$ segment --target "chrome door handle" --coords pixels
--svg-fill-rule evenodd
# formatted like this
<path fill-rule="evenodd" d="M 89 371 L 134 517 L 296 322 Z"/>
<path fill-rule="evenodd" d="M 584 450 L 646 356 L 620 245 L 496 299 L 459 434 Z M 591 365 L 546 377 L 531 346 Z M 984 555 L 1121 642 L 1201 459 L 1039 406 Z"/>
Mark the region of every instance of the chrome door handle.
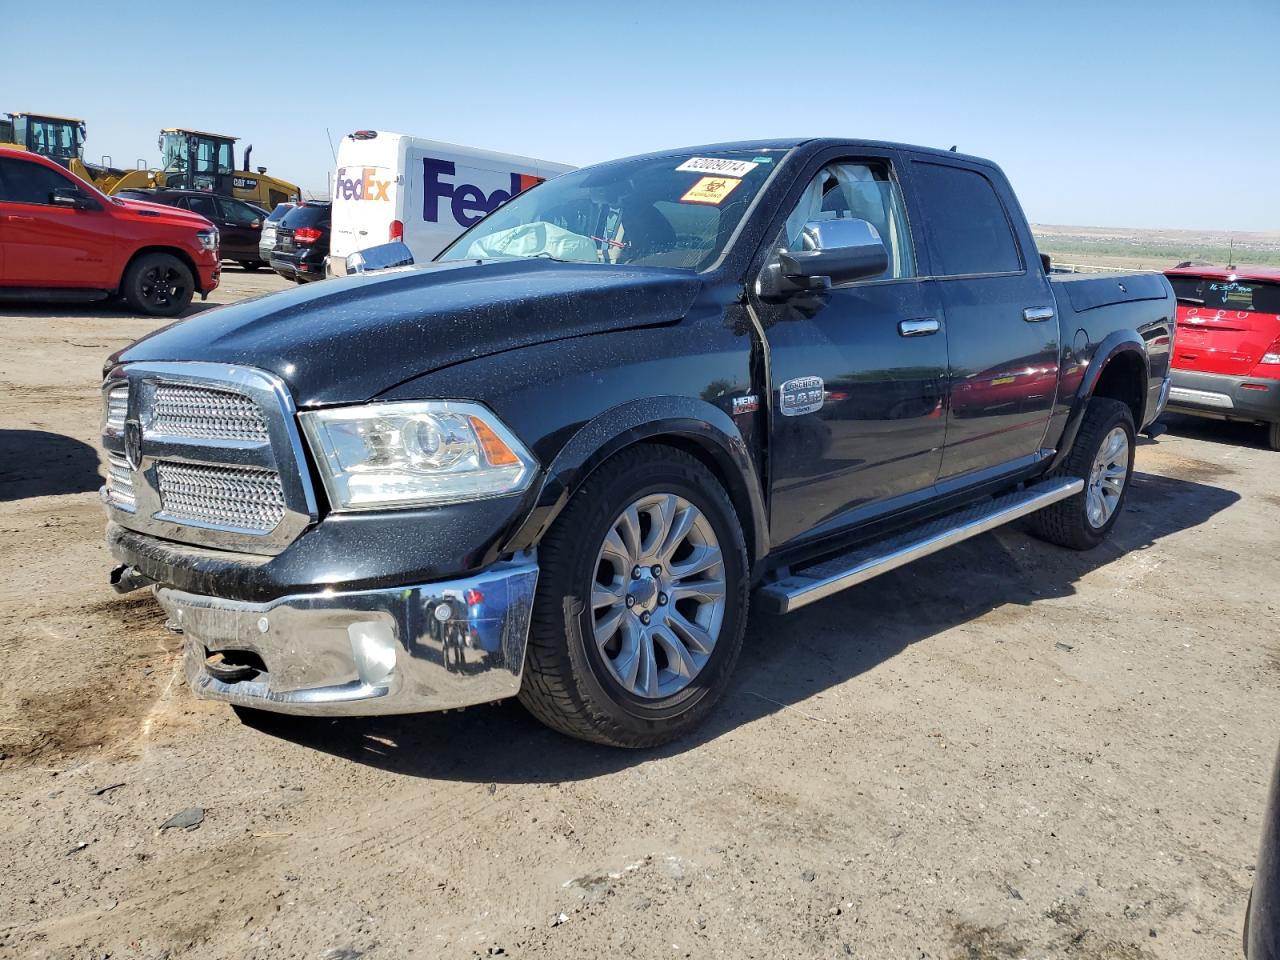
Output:
<path fill-rule="evenodd" d="M 899 331 L 901 336 L 908 337 L 924 336 L 936 333 L 940 330 L 940 324 L 938 320 L 930 318 L 906 320 L 899 321 Z"/>
<path fill-rule="evenodd" d="M 1029 307 L 1023 310 L 1024 321 L 1029 322 L 1041 322 L 1053 319 L 1055 315 L 1055 310 L 1051 307 Z"/>

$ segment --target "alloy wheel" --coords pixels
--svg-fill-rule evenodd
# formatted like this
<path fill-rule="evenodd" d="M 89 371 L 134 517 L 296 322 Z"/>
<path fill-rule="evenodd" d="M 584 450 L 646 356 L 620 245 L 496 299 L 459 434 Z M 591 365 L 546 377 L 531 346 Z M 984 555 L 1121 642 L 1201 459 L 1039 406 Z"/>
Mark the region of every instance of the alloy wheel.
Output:
<path fill-rule="evenodd" d="M 722 551 L 708 517 L 686 498 L 670 493 L 653 493 L 637 499 L 613 521 L 598 551 L 591 594 L 594 639 L 603 661 L 619 684 L 632 695 L 650 700 L 671 696 L 687 687 L 708 662 L 719 636 L 725 611 L 725 575 Z"/>
<path fill-rule="evenodd" d="M 1089 522 L 1095 529 L 1105 526 L 1115 512 L 1127 480 L 1130 447 L 1127 432 L 1121 427 L 1116 425 L 1105 437 L 1094 460 L 1086 488 L 1086 514 Z"/>
<path fill-rule="evenodd" d="M 148 269 L 141 275 L 141 290 L 143 298 L 153 306 L 162 308 L 170 305 L 179 298 L 182 291 L 182 279 L 178 272 L 171 268 L 156 266 Z"/>

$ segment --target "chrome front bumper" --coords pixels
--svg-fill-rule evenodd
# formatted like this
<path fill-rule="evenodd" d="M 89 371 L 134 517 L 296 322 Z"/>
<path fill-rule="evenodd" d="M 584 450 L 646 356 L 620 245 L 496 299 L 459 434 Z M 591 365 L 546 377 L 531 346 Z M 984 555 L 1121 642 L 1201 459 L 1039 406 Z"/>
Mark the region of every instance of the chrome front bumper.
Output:
<path fill-rule="evenodd" d="M 480 704 L 512 696 L 519 691 L 538 567 L 533 561 L 510 561 L 465 579 L 385 590 L 294 595 L 259 604 L 230 601 L 157 586 L 156 597 L 185 639 L 185 673 L 197 697 L 282 713 L 333 716 L 425 712 Z M 230 671 L 217 661 L 224 658 L 241 666 L 242 679 L 225 679 Z"/>

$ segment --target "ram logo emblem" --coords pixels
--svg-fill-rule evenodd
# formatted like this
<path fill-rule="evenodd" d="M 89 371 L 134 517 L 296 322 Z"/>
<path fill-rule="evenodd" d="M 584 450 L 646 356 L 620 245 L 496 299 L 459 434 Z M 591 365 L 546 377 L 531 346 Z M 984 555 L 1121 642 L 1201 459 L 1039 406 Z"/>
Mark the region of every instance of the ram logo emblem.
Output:
<path fill-rule="evenodd" d="M 812 413 L 821 409 L 824 403 L 825 395 L 824 382 L 822 378 L 814 376 L 807 376 L 785 381 L 780 388 L 779 410 L 783 416 L 797 416 Z"/>

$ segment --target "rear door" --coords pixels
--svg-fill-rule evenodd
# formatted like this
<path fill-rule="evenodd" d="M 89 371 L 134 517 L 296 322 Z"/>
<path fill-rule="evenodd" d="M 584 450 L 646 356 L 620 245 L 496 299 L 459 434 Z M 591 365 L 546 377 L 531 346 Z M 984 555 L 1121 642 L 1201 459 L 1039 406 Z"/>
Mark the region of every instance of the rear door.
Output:
<path fill-rule="evenodd" d="M 396 169 L 387 164 L 386 150 L 380 150 L 374 155 L 378 162 L 340 166 L 337 171 L 332 202 L 331 220 L 332 224 L 331 251 L 334 256 L 343 257 L 357 251 L 389 242 L 392 238 L 392 225 L 398 218 L 400 186 Z"/>
<path fill-rule="evenodd" d="M 1265 354 L 1279 352 L 1280 344 L 1280 284 L 1238 278 L 1179 275 L 1170 274 L 1169 278 L 1178 301 L 1174 367 L 1198 372 L 1250 377 Z"/>
<path fill-rule="evenodd" d="M 51 204 L 51 194 L 58 188 L 81 187 L 78 181 L 41 163 L 9 157 L 0 158 L 0 240 L 4 247 L 4 273 L 0 275 L 0 282 L 12 286 L 106 289 L 115 288 L 119 278 L 114 272 L 112 252 L 115 241 L 115 220 L 94 199 L 89 210 Z"/>
<path fill-rule="evenodd" d="M 1013 195 L 995 168 L 931 158 L 914 160 L 911 179 L 915 189 L 931 255 L 931 263 L 947 325 L 950 374 L 946 443 L 938 482 L 967 483 L 970 474 L 1001 473 L 1031 464 L 1040 451 L 1056 396 L 1059 365 L 1059 331 L 1051 290 L 1037 257 L 1033 263 L 1022 251 L 1035 251 L 1020 210 L 1007 208 L 1004 199 Z"/>

